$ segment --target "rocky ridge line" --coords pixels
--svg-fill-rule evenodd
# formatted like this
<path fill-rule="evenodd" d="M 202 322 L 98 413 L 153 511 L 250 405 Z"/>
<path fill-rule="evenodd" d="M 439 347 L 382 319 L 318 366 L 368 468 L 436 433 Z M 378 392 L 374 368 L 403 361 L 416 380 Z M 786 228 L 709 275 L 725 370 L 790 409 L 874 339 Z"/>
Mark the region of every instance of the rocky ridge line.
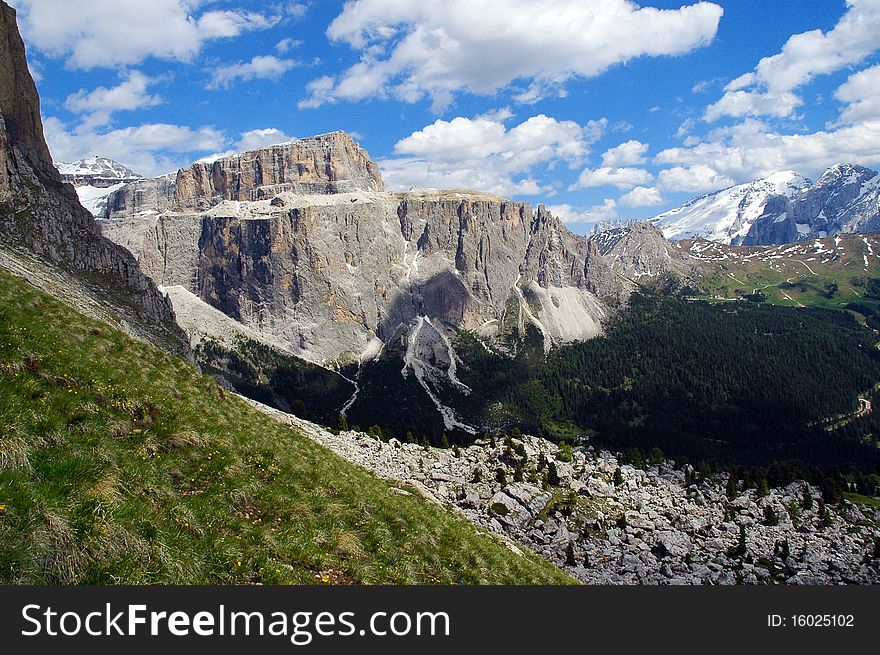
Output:
<path fill-rule="evenodd" d="M 108 196 L 103 218 L 113 220 L 151 213 L 206 211 L 223 201 L 248 202 L 271 199 L 283 192 L 311 195 L 385 190 L 378 166 L 348 134 L 338 131 L 208 161 L 200 161 L 169 175 L 136 181 Z"/>

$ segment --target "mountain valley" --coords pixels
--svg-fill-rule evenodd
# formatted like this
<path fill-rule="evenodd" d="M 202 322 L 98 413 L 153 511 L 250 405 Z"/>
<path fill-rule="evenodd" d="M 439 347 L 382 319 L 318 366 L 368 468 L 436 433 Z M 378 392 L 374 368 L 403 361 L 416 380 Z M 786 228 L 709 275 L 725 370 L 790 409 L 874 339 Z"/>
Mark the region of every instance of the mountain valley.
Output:
<path fill-rule="evenodd" d="M 601 226 L 586 236 L 574 233 L 550 208 L 467 188 L 387 190 L 381 169 L 351 133 L 336 131 L 204 159 L 158 177 L 143 177 L 122 164 L 98 155 L 54 165 L 43 131 L 40 104 L 13 9 L 0 0 L 0 346 L 0 580 L 12 584 L 870 584 L 880 578 L 880 174 L 846 162 L 829 168 L 815 183 L 790 170 L 709 194 L 646 221 Z"/>

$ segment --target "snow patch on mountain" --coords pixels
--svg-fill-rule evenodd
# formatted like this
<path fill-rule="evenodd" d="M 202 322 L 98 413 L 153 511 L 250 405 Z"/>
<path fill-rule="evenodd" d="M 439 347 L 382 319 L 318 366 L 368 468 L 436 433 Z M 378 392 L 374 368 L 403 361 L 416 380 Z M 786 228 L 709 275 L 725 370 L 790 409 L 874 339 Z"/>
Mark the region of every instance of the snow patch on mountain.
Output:
<path fill-rule="evenodd" d="M 782 171 L 752 182 L 731 187 L 693 199 L 681 207 L 663 213 L 647 221 L 662 230 L 666 239 L 677 240 L 692 238 L 703 238 L 713 241 L 738 244 L 747 236 L 755 220 L 762 216 L 769 198 L 778 194 L 791 199 L 812 185 L 808 179 L 793 171 Z"/>
<path fill-rule="evenodd" d="M 814 239 L 846 232 L 880 232 L 880 174 L 868 168 L 841 162 L 831 167 L 814 183 L 792 171 L 784 171 L 753 182 L 732 187 L 691 200 L 683 206 L 663 213 L 648 221 L 663 230 L 664 236 L 671 240 L 698 238 L 734 245 L 774 245 Z"/>
<path fill-rule="evenodd" d="M 126 184 L 142 179 L 140 175 L 116 161 L 103 157 L 95 156 L 69 163 L 56 162 L 55 165 L 64 181 L 73 185 L 81 203 L 87 210 L 95 216 L 102 216 L 107 203 L 108 197 L 113 193 L 123 188 Z"/>

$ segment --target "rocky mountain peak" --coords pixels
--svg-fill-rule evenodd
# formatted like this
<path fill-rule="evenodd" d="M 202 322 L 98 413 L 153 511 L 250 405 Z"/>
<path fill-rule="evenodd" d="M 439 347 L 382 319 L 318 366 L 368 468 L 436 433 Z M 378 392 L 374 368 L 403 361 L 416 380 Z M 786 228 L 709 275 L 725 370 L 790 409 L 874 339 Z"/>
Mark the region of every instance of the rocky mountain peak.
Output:
<path fill-rule="evenodd" d="M 862 166 L 849 163 L 838 163 L 823 172 L 816 184 L 823 186 L 834 184 L 847 184 L 856 183 L 860 184 L 876 176 L 877 172 Z"/>
<path fill-rule="evenodd" d="M 271 199 L 282 193 L 305 195 L 322 195 L 357 192 L 382 192 L 384 186 L 378 166 L 350 135 L 340 130 L 330 133 L 266 147 L 256 150 L 199 161 L 177 172 L 176 176 L 166 176 L 140 181 L 117 191 L 108 198 L 105 218 L 113 219 L 152 213 L 206 211 L 225 201 L 250 202 Z"/>
<path fill-rule="evenodd" d="M 18 31 L 15 10 L 4 2 L 0 2 L 0 109 L 4 131 L 8 138 L 27 159 L 31 167 L 37 169 L 44 175 L 57 179 L 43 134 L 40 110 L 40 99 L 35 85 L 27 68 L 25 47 Z M 0 186 L 0 198 L 10 190 Z M 0 175 L 0 185 L 3 179 Z"/>
<path fill-rule="evenodd" d="M 121 183 L 128 183 L 142 178 L 142 176 L 120 163 L 106 157 L 92 156 L 87 158 L 68 163 L 60 162 L 55 163 L 63 181 L 71 183 L 76 187 L 86 185 L 98 188 L 106 188 Z"/>
<path fill-rule="evenodd" d="M 792 170 L 784 170 L 772 174 L 753 183 L 756 186 L 760 186 L 771 187 L 781 194 L 790 195 L 788 192 L 793 190 L 798 191 L 808 187 L 813 183 L 810 180 L 797 172 Z"/>
<path fill-rule="evenodd" d="M 877 173 L 865 167 L 850 163 L 838 163 L 826 170 L 815 183 L 794 171 L 781 171 L 760 179 L 699 197 L 678 208 L 667 211 L 649 220 L 662 229 L 666 237 L 674 240 L 698 238 L 734 245 L 772 245 L 819 238 L 844 232 L 880 230 L 880 214 L 877 207 L 880 191 Z"/>
<path fill-rule="evenodd" d="M 106 207 L 108 196 L 120 189 L 126 184 L 142 179 L 142 177 L 127 167 L 113 160 L 103 157 L 94 156 L 69 163 L 57 162 L 55 165 L 61 175 L 61 180 L 74 186 L 78 197 L 82 205 L 94 216 L 102 216 Z"/>

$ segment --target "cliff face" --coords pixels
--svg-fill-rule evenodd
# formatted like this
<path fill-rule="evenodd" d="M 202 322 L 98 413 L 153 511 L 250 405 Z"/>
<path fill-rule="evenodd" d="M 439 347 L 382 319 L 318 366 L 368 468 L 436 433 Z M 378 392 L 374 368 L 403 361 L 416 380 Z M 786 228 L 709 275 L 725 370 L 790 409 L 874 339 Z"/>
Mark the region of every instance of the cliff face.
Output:
<path fill-rule="evenodd" d="M 26 64 L 25 49 L 17 27 L 15 11 L 4 2 L 0 2 L 0 112 L 3 116 L 5 134 L 9 142 L 17 147 L 20 154 L 26 157 L 31 167 L 54 179 L 58 179 L 58 175 L 51 163 L 51 158 L 44 139 L 40 114 L 39 96 Z"/>
<path fill-rule="evenodd" d="M 203 214 L 184 213 L 102 222 L 105 234 L 135 252 L 144 271 L 162 286 L 182 285 L 231 317 L 267 335 L 282 339 L 295 354 L 314 361 L 355 360 L 376 347 L 374 342 L 388 343 L 402 327 L 406 334 L 424 316 L 450 328 L 472 330 L 492 338 L 517 326 L 520 333 L 529 325 L 541 333 L 547 345 L 598 335 L 608 299 L 625 297 L 628 287 L 615 276 L 585 239 L 572 234 L 544 209 L 488 195 L 462 192 L 392 193 L 369 192 L 316 198 L 284 194 L 245 206 L 224 203 Z"/>
<path fill-rule="evenodd" d="M 269 199 L 282 192 L 302 194 L 331 194 L 359 191 L 383 191 L 384 187 L 378 167 L 360 147 L 344 131 L 327 134 L 218 159 L 212 162 L 200 162 L 179 171 L 176 175 L 142 181 L 121 190 L 109 198 L 105 218 L 116 219 L 138 215 L 144 212 L 189 211 L 205 211 L 223 201 L 252 201 Z"/>
<path fill-rule="evenodd" d="M 455 351 L 456 335 L 461 329 L 477 333 L 487 345 L 512 354 L 599 335 L 610 312 L 626 301 L 634 286 L 627 266 L 613 267 L 614 261 L 600 253 L 595 244 L 569 230 L 545 209 L 470 190 L 384 192 L 377 168 L 346 134 L 334 133 L 185 169 L 173 176 L 137 182 L 118 192 L 101 226 L 104 234 L 133 251 L 144 271 L 162 286 L 180 285 L 210 305 L 297 356 L 326 365 L 355 367 L 345 371 L 357 381 L 356 392 L 340 410 L 362 421 L 373 409 L 389 421 L 389 402 L 415 412 L 437 412 L 439 429 L 475 430 L 473 414 L 467 415 L 469 390 L 456 377 L 457 367 L 466 365 Z"/>
<path fill-rule="evenodd" d="M 85 295 L 91 297 L 84 306 L 109 308 L 100 318 L 113 320 L 135 335 L 176 351 L 187 352 L 185 336 L 175 323 L 171 305 L 157 290 L 154 283 L 140 271 L 135 260 L 128 251 L 103 237 L 90 214 L 81 206 L 72 187 L 63 183 L 53 164 L 43 136 L 38 93 L 27 68 L 24 45 L 17 30 L 15 11 L 0 1 L 0 158 L 0 245 L 5 263 L 25 275 L 30 265 L 41 270 L 28 276 L 32 281 L 52 279 L 53 290 L 62 295 Z"/>

